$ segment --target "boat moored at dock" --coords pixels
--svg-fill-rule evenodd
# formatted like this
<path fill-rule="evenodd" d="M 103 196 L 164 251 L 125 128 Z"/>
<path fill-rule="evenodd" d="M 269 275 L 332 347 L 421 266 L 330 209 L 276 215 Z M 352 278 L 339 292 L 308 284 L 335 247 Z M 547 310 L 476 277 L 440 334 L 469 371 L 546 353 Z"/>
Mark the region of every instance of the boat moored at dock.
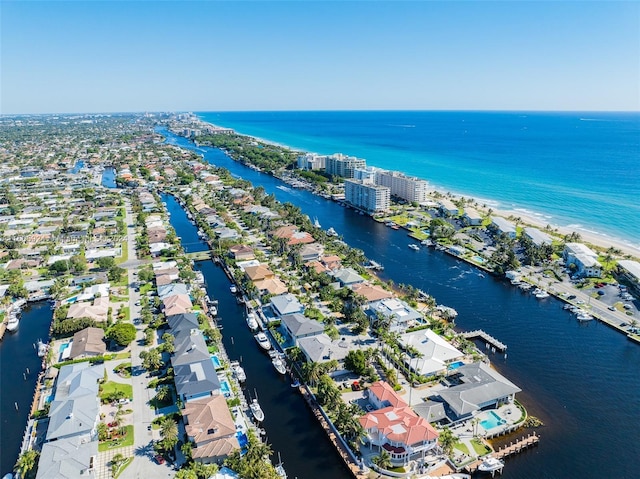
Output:
<path fill-rule="evenodd" d="M 264 413 L 262 409 L 259 404 L 257 399 L 253 399 L 251 403 L 250 404 L 250 409 L 252 414 L 256 420 L 256 421 L 261 422 L 264 420 Z"/>
<path fill-rule="evenodd" d="M 260 347 L 266 351 L 270 350 L 272 348 L 272 344 L 267 336 L 264 332 L 260 332 L 254 336 Z"/>

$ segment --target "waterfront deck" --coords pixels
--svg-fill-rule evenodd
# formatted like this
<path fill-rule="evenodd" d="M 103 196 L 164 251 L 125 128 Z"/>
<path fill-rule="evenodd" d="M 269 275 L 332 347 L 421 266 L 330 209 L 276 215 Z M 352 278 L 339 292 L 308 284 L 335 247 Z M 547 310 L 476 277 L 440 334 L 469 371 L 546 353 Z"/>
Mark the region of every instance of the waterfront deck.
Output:
<path fill-rule="evenodd" d="M 460 335 L 467 339 L 475 339 L 479 338 L 483 340 L 487 344 L 501 352 L 505 352 L 507 349 L 507 345 L 498 340 L 484 331 L 482 330 L 476 330 L 462 333 Z"/>
<path fill-rule="evenodd" d="M 515 454 L 517 454 L 531 447 L 536 446 L 539 442 L 540 436 L 534 432 L 533 433 L 521 438 L 516 441 L 511 443 L 507 446 L 502 447 L 490 455 L 497 459 L 501 460 Z M 464 467 L 467 472 L 472 473 L 476 472 L 483 461 L 482 459 L 478 459 L 478 460 Z"/>

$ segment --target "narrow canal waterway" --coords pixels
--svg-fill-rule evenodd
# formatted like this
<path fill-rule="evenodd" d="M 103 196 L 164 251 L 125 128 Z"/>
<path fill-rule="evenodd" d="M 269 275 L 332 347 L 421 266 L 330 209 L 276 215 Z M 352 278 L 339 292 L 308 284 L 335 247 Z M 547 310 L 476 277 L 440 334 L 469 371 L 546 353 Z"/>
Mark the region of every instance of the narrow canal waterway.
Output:
<path fill-rule="evenodd" d="M 18 330 L 13 333 L 6 332 L 0 344 L 0 470 L 1 476 L 12 471 L 18 457 L 31 406 L 38 374 L 41 370 L 42 359 L 37 355 L 37 351 L 34 346 L 39 339 L 47 342 L 53 312 L 48 302 L 28 303 L 23 310 Z"/>
<path fill-rule="evenodd" d="M 346 208 L 305 191 L 291 189 L 279 180 L 241 165 L 216 148 L 198 147 L 185 139 L 161 130 L 169 142 L 203 155 L 207 162 L 224 168 L 275 195 L 280 201 L 293 203 L 312 218 L 317 217 L 323 228 L 333 227 L 349 245 L 363 250 L 368 257 L 384 265 L 383 278 L 415 286 L 433 295 L 438 302 L 458 310 L 457 326 L 462 330 L 483 329 L 508 345 L 508 358 L 498 355 L 491 356 L 493 366 L 524 390 L 518 396 L 532 414 L 541 418 L 546 425 L 538 430 L 542 438 L 539 446 L 508 460 L 502 477 L 506 479 L 588 477 L 626 478 L 635 476 L 640 465 L 640 348 L 620 334 L 597 322 L 582 324 L 561 308 L 561 303 L 552 298 L 539 300 L 442 252 L 423 248 L 415 253 L 407 247 L 412 240 L 402 230 L 394 231 Z"/>
<path fill-rule="evenodd" d="M 247 399 L 257 396 L 266 416 L 261 426 L 266 430 L 268 443 L 273 446 L 275 463 L 279 452 L 289 477 L 302 479 L 345 478 L 351 477 L 340 461 L 339 457 L 297 390 L 291 388 L 289 381 L 278 374 L 273 367 L 268 356 L 261 351 L 245 322 L 244 305 L 238 304 L 235 297 L 230 291 L 230 282 L 222 269 L 211 261 L 198 261 L 194 266 L 202 272 L 206 282 L 206 289 L 209 297 L 218 300 L 218 322 L 222 327 L 223 343 L 230 359 L 240 361 L 248 377 L 242 389 Z M 162 199 L 170 213 L 170 221 L 181 241 L 186 252 L 202 251 L 209 248 L 197 235 L 197 229 L 189 221 L 184 211 L 176 200 L 170 195 L 163 194 Z"/>

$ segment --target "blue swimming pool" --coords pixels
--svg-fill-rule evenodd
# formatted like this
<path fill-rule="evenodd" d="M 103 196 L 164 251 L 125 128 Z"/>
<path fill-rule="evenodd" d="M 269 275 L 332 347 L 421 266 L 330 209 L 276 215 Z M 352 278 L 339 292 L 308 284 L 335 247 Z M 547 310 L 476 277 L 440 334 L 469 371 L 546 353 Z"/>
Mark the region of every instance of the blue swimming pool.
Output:
<path fill-rule="evenodd" d="M 76 302 L 77 300 L 77 296 L 73 296 L 65 300 L 66 303 L 71 304 Z"/>
<path fill-rule="evenodd" d="M 220 380 L 221 386 L 221 390 L 223 394 L 225 397 L 229 397 L 231 394 L 231 390 L 229 382 L 226 380 L 222 379 Z"/>
<path fill-rule="evenodd" d="M 488 430 L 497 427 L 506 423 L 506 420 L 503 419 L 493 411 L 489 411 L 489 417 L 481 421 L 480 424 L 485 430 Z"/>
<path fill-rule="evenodd" d="M 222 366 L 222 365 L 217 355 L 212 355 L 211 358 L 211 360 L 213 364 L 216 369 L 220 369 Z"/>
<path fill-rule="evenodd" d="M 242 432 L 237 432 L 236 435 L 240 448 L 243 449 L 247 446 L 248 442 L 248 439 L 246 435 Z"/>
<path fill-rule="evenodd" d="M 449 370 L 453 370 L 458 368 L 463 365 L 464 365 L 464 362 L 460 361 L 459 361 L 449 364 L 448 368 Z"/>

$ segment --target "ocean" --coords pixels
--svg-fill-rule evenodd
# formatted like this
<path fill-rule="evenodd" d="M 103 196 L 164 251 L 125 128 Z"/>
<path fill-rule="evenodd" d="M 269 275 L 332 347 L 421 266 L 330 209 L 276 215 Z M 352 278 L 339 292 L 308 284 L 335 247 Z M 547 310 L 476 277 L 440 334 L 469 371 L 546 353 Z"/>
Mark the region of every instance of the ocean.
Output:
<path fill-rule="evenodd" d="M 399 171 L 428 180 L 434 188 L 477 199 L 495 209 L 516 210 L 556 226 L 566 226 L 615 238 L 640 248 L 640 117 L 639 113 L 404 111 L 311 111 L 307 112 L 201 112 L 197 115 L 205 121 L 299 150 L 324 154 L 342 153 L 366 159 L 367 165 Z"/>

